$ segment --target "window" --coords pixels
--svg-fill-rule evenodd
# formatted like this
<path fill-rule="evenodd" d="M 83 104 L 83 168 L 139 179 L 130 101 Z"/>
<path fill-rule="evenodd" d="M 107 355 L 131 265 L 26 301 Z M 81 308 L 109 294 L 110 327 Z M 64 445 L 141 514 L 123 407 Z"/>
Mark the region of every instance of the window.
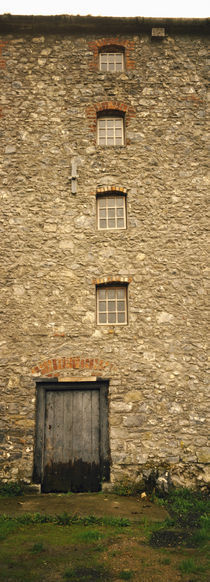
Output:
<path fill-rule="evenodd" d="M 114 117 L 110 116 L 104 117 L 98 117 L 97 134 L 97 139 L 98 145 L 107 146 L 120 146 L 124 145 L 124 121 L 123 117 Z"/>
<path fill-rule="evenodd" d="M 106 193 L 105 195 L 101 195 L 97 196 L 97 221 L 98 229 L 126 229 L 126 196 L 120 194 Z"/>
<path fill-rule="evenodd" d="M 127 324 L 127 286 L 118 285 L 118 286 L 97 287 L 97 323 L 100 324 L 110 325 L 115 324 L 120 325 Z"/>
<path fill-rule="evenodd" d="M 99 67 L 100 71 L 116 72 L 120 72 L 124 70 L 124 53 L 122 52 L 102 52 L 100 53 L 99 54 Z"/>

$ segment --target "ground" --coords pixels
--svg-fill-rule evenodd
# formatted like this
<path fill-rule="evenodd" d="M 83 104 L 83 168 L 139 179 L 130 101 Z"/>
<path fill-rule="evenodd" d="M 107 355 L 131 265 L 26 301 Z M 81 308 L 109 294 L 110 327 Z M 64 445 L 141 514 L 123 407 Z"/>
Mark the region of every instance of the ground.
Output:
<path fill-rule="evenodd" d="M 109 582 L 119 582 L 123 580 L 131 580 L 135 582 L 203 582 L 208 580 L 206 553 L 206 547 L 190 547 L 189 534 L 180 529 L 172 531 L 166 521 L 169 517 L 166 509 L 148 500 L 135 497 L 120 497 L 116 495 L 100 493 L 96 494 L 71 494 L 25 495 L 21 497 L 9 498 L 0 498 L 0 534 L 1 544 L 0 555 L 1 561 L 0 582 L 94 582 L 98 581 Z M 9 517 L 2 517 L 3 513 Z"/>

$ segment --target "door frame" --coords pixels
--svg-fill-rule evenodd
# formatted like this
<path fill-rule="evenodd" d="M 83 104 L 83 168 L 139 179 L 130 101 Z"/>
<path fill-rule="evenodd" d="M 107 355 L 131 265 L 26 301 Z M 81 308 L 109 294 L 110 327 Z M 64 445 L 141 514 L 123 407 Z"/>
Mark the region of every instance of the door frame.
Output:
<path fill-rule="evenodd" d="M 36 419 L 35 438 L 34 459 L 33 482 L 36 483 L 42 484 L 44 475 L 44 461 L 45 439 L 46 398 L 47 391 L 82 390 L 99 390 L 99 445 L 100 467 L 100 477 L 101 481 L 109 481 L 110 477 L 110 460 L 109 437 L 108 408 L 108 396 L 109 380 L 101 379 L 86 382 L 85 379 L 81 381 L 58 381 L 57 378 L 53 379 L 38 379 L 36 382 Z"/>

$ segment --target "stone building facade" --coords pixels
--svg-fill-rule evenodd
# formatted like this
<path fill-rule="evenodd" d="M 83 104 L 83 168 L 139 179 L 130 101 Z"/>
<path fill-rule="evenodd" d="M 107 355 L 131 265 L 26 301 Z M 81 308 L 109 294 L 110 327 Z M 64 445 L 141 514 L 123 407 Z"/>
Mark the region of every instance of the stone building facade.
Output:
<path fill-rule="evenodd" d="M 47 406 L 51 407 L 52 419 L 60 426 L 63 421 L 56 417 L 60 395 L 78 396 L 79 410 L 75 423 L 88 442 L 88 427 L 79 400 L 86 394 L 99 394 L 97 414 L 92 409 L 90 423 L 99 418 L 93 430 L 99 449 L 100 480 L 115 482 L 125 478 L 140 481 L 152 473 L 160 477 L 167 475 L 175 485 L 206 485 L 208 480 L 208 419 L 206 369 L 207 292 L 206 201 L 208 185 L 207 176 L 207 87 L 208 21 L 103 18 L 99 17 L 18 17 L 5 15 L 0 17 L 1 131 L 0 153 L 1 159 L 0 179 L 1 213 L 0 225 L 1 287 L 0 377 L 1 385 L 1 478 L 43 482 L 46 463 L 47 429 L 52 430 Z M 64 400 L 63 414 L 71 405 Z"/>

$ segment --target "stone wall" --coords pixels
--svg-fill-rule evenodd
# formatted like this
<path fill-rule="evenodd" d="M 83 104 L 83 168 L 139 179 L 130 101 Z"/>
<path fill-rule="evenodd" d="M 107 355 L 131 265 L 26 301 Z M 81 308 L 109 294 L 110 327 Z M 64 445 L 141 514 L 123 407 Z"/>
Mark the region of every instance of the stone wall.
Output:
<path fill-rule="evenodd" d="M 97 23 L 90 34 L 56 33 L 35 34 L 20 32 L 2 34 L 0 70 L 3 81 L 1 93 L 1 217 L 0 221 L 1 293 L 0 369 L 1 391 L 1 478 L 23 478 L 30 481 L 32 477 L 35 416 L 35 377 L 87 377 L 91 375 L 109 378 L 109 419 L 112 482 L 127 476 L 138 480 L 155 468 L 161 473 L 169 469 L 174 484 L 206 484 L 208 456 L 207 440 L 206 329 L 207 314 L 206 267 L 207 135 L 206 130 L 207 92 L 207 37 L 201 33 L 177 31 L 159 41 L 153 41 L 147 30 L 132 34 L 116 34 L 117 41 L 129 49 L 130 66 L 123 73 L 100 73 L 95 65 L 96 47 L 113 41 L 113 36 L 97 35 Z M 96 280 L 104 277 L 128 279 L 128 326 L 96 325 Z M 96 226 L 96 191 L 112 187 L 122 188 L 127 197 L 127 230 L 99 231 Z M 116 102 L 125 115 L 125 146 L 104 148 L 96 145 L 95 121 L 97 112 L 106 104 L 115 109 Z M 71 162 L 77 163 L 77 195 L 71 193 Z"/>

